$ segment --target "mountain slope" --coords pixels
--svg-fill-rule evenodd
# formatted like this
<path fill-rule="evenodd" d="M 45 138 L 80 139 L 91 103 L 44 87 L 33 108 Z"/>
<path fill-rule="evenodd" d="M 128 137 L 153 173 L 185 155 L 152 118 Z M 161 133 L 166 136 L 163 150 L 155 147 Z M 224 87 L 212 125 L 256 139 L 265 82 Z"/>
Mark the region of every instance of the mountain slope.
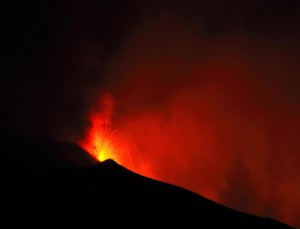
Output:
<path fill-rule="evenodd" d="M 22 228 L 26 227 L 35 228 L 79 227 L 86 228 L 130 228 L 134 227 L 145 228 L 161 227 L 180 228 L 194 227 L 203 228 L 291 228 L 281 223 L 273 220 L 242 213 L 223 206 L 182 188 L 147 178 L 130 171 L 111 160 L 97 163 L 83 150 L 75 145 L 67 143 L 59 143 L 51 140 L 23 139 L 10 138 L 3 143 L 4 147 L 2 153 L 4 160 L 4 177 L 2 186 L 4 191 L 4 215 L 3 228 Z M 26 155 L 20 156 L 24 152 L 31 156 L 26 159 Z"/>

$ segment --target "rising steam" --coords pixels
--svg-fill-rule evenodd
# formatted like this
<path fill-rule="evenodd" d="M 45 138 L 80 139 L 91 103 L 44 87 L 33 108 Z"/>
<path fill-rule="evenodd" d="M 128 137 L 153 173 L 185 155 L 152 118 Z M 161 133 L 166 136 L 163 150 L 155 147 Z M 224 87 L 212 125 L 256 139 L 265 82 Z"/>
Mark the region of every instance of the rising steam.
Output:
<path fill-rule="evenodd" d="M 132 1 L 109 0 L 97 1 L 92 0 L 66 1 L 52 1 L 50 8 L 40 0 L 38 4 L 19 4 L 8 0 L 3 12 L 4 61 L 1 77 L 1 126 L 19 136 L 48 136 L 61 140 L 77 141 L 95 157 L 101 160 L 111 157 L 130 169 L 151 177 L 187 188 L 235 209 L 278 219 L 300 228 L 300 140 L 300 96 L 299 1 L 266 1 L 262 0 L 242 1 L 236 0 L 220 1 L 154 0 Z"/>
<path fill-rule="evenodd" d="M 133 32 L 123 44 L 122 51 L 115 57 L 107 74 L 110 89 L 118 102 L 118 108 L 115 115 L 115 123 L 123 134 L 133 139 L 139 152 L 140 164 L 152 170 L 153 174 L 143 174 L 171 183 L 185 187 L 214 200 L 239 210 L 271 217 L 293 224 L 297 224 L 297 214 L 300 210 L 299 148 L 299 106 L 294 96 L 296 88 L 291 87 L 295 82 L 296 64 L 295 54 L 292 49 L 279 50 L 265 46 L 263 42 L 244 32 L 244 37 L 234 33 L 224 35 L 211 40 L 194 25 L 174 15 L 166 15 L 144 23 Z"/>

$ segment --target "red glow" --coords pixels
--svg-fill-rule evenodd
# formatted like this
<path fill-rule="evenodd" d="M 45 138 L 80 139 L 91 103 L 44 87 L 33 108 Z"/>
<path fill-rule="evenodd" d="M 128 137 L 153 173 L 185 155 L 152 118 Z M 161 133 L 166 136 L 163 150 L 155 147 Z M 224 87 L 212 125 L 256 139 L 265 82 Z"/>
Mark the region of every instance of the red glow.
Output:
<path fill-rule="evenodd" d="M 114 158 L 115 162 L 120 160 L 117 158 L 116 149 L 117 144 L 115 143 L 115 139 L 116 131 L 112 131 L 111 120 L 111 116 L 114 110 L 114 101 L 112 97 L 108 94 L 104 95 L 99 102 L 100 110 L 96 109 L 92 111 L 89 117 L 90 125 L 86 133 L 86 137 L 78 143 L 82 146 L 82 147 L 88 151 L 92 156 L 96 158 L 100 161 L 103 161 L 110 158 Z"/>
<path fill-rule="evenodd" d="M 144 25 L 128 38 L 119 56 L 115 57 L 109 76 L 119 83 L 111 88 L 119 103 L 115 118 L 118 123 L 119 132 L 113 128 L 111 118 L 113 114 L 110 103 L 102 104 L 99 109 L 95 109 L 90 118 L 91 124 L 83 145 L 89 152 L 94 152 L 96 157 L 113 158 L 126 167 L 147 176 L 186 188 L 227 206 L 246 212 L 281 220 L 293 225 L 300 225 L 298 214 L 300 210 L 299 141 L 300 118 L 299 100 L 294 97 L 296 89 L 287 85 L 298 85 L 295 80 L 293 71 L 298 72 L 293 66 L 298 66 L 298 60 L 292 57 L 285 60 L 282 50 L 267 48 L 261 49 L 261 44 L 235 36 L 218 40 L 210 45 L 185 24 L 181 24 L 176 20 L 162 20 Z M 128 147 L 124 135 L 135 140 L 136 147 Z M 101 147 L 106 140 L 108 147 L 101 157 Z"/>
<path fill-rule="evenodd" d="M 187 188 L 213 200 L 234 208 L 240 210 L 264 216 L 267 214 L 274 218 L 279 216 L 286 221 L 290 219 L 291 211 L 298 208 L 296 204 L 289 209 L 277 201 L 280 197 L 282 202 L 297 203 L 297 177 L 290 179 L 290 183 L 285 183 L 285 174 L 292 174 L 292 168 L 288 168 L 275 158 L 269 158 L 272 153 L 271 144 L 267 137 L 267 124 L 256 125 L 256 120 L 252 121 L 251 125 L 243 122 L 242 118 L 229 109 L 220 115 L 219 111 L 224 106 L 228 107 L 232 106 L 218 95 L 220 87 L 215 83 L 204 91 L 198 92 L 191 90 L 184 90 L 176 95 L 168 105 L 166 109 L 161 112 L 146 110 L 138 115 L 125 117 L 119 116 L 119 130 L 112 125 L 112 117 L 114 113 L 114 101 L 110 95 L 101 96 L 99 105 L 89 115 L 90 125 L 87 129 L 85 138 L 78 143 L 100 161 L 111 158 L 128 169 L 143 175 Z M 134 139 L 135 144 L 131 141 L 129 137 Z M 281 171 L 275 168 L 281 166 Z M 283 140 L 279 145 L 284 145 Z M 274 187 L 278 192 L 273 192 Z"/>
<path fill-rule="evenodd" d="M 90 116 L 91 126 L 88 131 L 88 135 L 86 139 L 85 140 L 81 142 L 82 147 L 84 148 L 100 161 L 103 161 L 110 158 L 114 158 L 114 160 L 118 162 L 119 160 L 116 153 L 116 147 L 114 143 L 114 137 L 115 133 L 107 124 L 107 120 L 103 117 L 101 117 L 101 115 L 93 114 Z"/>
<path fill-rule="evenodd" d="M 114 112 L 114 99 L 110 94 L 106 94 L 101 97 L 97 108 L 92 111 L 89 117 L 90 126 L 87 129 L 85 138 L 78 143 L 88 152 L 95 158 L 101 162 L 108 159 L 112 159 L 127 168 L 131 170 L 139 173 L 149 177 L 155 177 L 151 171 L 146 165 L 145 163 L 141 164 L 138 151 L 133 141 L 126 137 L 122 134 L 118 130 L 113 128 L 112 123 L 112 116 Z"/>

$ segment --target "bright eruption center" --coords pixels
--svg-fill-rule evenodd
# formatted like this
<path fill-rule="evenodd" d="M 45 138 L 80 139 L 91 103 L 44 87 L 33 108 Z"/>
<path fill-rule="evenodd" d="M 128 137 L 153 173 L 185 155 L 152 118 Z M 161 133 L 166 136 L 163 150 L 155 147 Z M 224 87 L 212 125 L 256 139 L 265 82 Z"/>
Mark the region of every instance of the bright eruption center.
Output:
<path fill-rule="evenodd" d="M 118 149 L 118 145 L 117 132 L 112 130 L 110 126 L 110 122 L 104 117 L 100 114 L 91 114 L 90 119 L 91 125 L 87 131 L 87 135 L 85 139 L 80 142 L 80 145 L 86 150 L 94 157 L 98 159 L 99 161 L 103 161 L 107 159 L 113 159 L 118 162 L 120 162 L 118 156 L 117 151 L 121 151 L 123 149 Z"/>
<path fill-rule="evenodd" d="M 94 150 L 92 150 L 92 152 L 96 157 L 99 161 L 103 161 L 112 157 L 111 155 L 113 150 L 112 142 L 111 144 L 109 140 L 110 139 L 108 139 L 100 133 L 99 132 L 96 136 L 95 134 L 94 145 Z"/>
<path fill-rule="evenodd" d="M 121 165 L 128 169 L 140 174 L 153 178 L 158 179 L 158 177 L 153 173 L 152 168 L 145 160 L 141 160 L 140 155 L 134 142 L 129 138 L 122 134 L 112 126 L 112 117 L 114 113 L 115 105 L 114 98 L 110 94 L 106 94 L 101 96 L 97 107 L 97 103 L 95 109 L 90 113 L 89 118 L 89 122 L 90 124 L 86 131 L 84 139 L 80 140 L 78 143 L 88 152 L 95 158 L 100 162 L 104 161 L 108 159 L 112 159 Z"/>
<path fill-rule="evenodd" d="M 104 161 L 108 159 L 112 159 L 118 163 L 126 168 L 142 175 L 158 179 L 152 171 L 152 170 L 145 162 L 141 163 L 140 156 L 134 142 L 130 140 L 118 131 L 112 128 L 111 121 L 111 113 L 102 111 L 98 112 L 96 111 L 91 114 L 89 118 L 90 122 L 90 127 L 86 130 L 86 134 L 84 139 L 78 142 L 81 146 L 95 158 L 100 162 Z"/>

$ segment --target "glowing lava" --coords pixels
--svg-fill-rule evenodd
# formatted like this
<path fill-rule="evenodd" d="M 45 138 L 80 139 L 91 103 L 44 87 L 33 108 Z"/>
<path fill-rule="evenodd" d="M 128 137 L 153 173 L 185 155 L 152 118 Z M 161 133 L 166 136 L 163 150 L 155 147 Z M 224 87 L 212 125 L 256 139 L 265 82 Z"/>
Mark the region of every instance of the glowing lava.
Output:
<path fill-rule="evenodd" d="M 112 123 L 111 118 L 114 112 L 114 98 L 109 94 L 105 94 L 107 95 L 102 96 L 99 103 L 97 108 L 92 111 L 89 117 L 90 126 L 87 128 L 85 138 L 78 143 L 95 158 L 100 161 L 103 161 L 108 159 L 112 159 L 119 163 L 127 168 L 140 173 L 140 163 L 139 156 L 134 143 L 124 136 L 117 130 L 112 127 Z"/>
<path fill-rule="evenodd" d="M 103 161 L 107 159 L 113 159 L 118 162 L 119 162 L 116 152 L 117 151 L 116 146 L 117 146 L 115 137 L 117 132 L 112 130 L 111 121 L 111 117 L 114 111 L 114 101 L 113 97 L 109 94 L 104 94 L 101 98 L 95 109 L 92 110 L 88 118 L 89 118 L 90 125 L 86 131 L 86 137 L 80 141 L 79 144 L 94 157 L 100 161 Z"/>
<path fill-rule="evenodd" d="M 103 161 L 107 159 L 112 158 L 117 161 L 119 161 L 115 152 L 116 151 L 114 142 L 114 136 L 115 132 L 108 126 L 107 121 L 102 115 L 92 114 L 90 117 L 91 125 L 87 132 L 87 137 L 81 142 L 81 146 L 94 156 L 96 158 L 100 161 Z"/>

